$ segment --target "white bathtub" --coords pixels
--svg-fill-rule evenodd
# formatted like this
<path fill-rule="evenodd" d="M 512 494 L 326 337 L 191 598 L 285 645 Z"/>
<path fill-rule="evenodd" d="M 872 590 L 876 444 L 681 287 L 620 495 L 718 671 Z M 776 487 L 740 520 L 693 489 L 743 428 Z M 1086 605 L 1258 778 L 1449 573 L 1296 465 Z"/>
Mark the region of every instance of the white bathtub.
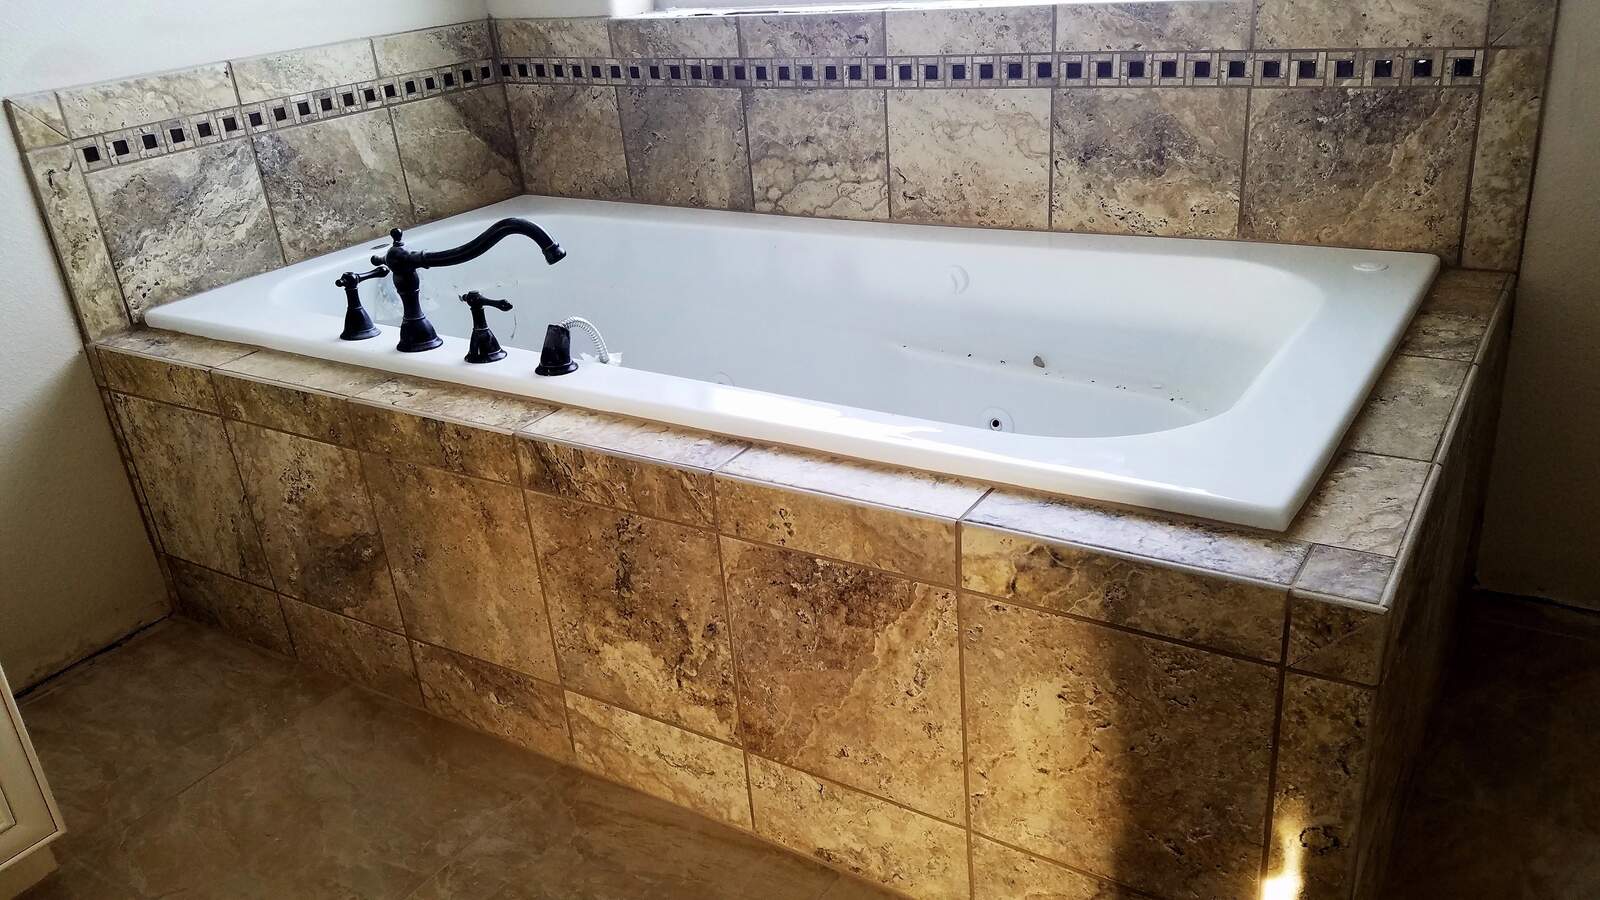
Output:
<path fill-rule="evenodd" d="M 498 217 L 523 216 L 538 222 L 570 252 L 566 261 L 548 267 L 532 242 L 514 235 L 471 264 L 421 273 L 425 306 L 446 344 L 412 355 L 395 351 L 399 308 L 386 282 L 366 282 L 361 293 L 386 333 L 366 342 L 339 341 L 345 298 L 332 282 L 344 270 L 366 270 L 386 240 L 313 259 L 151 310 L 149 325 L 849 456 L 1272 529 L 1285 529 L 1319 477 L 1439 266 L 1434 256 L 1246 243 L 1052 234 L 785 218 L 529 196 L 407 231 L 412 249 L 440 249 L 462 243 Z M 546 324 L 576 314 L 594 321 L 626 366 L 587 365 L 561 378 L 533 375 Z M 470 288 L 517 305 L 512 314 L 489 310 L 490 323 L 511 353 L 497 364 L 464 363 L 470 319 L 456 296 Z M 574 331 L 574 351 L 588 350 L 587 339 Z"/>

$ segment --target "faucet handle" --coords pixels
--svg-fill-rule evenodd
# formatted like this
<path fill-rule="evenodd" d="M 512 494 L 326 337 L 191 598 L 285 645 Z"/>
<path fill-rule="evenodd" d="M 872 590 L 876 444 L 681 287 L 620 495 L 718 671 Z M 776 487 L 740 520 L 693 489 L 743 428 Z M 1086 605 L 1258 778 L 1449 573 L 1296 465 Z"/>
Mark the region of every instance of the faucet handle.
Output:
<path fill-rule="evenodd" d="M 364 273 L 344 272 L 335 282 L 336 286 L 349 290 L 364 281 L 374 278 L 383 277 L 389 275 L 389 269 L 379 261 L 373 270 Z"/>
<path fill-rule="evenodd" d="M 473 323 L 473 329 L 469 339 L 469 350 L 465 358 L 468 363 L 487 363 L 502 359 L 507 355 L 488 326 L 484 310 L 485 305 L 504 311 L 509 311 L 513 308 L 511 302 L 488 298 L 476 291 L 470 291 L 460 296 L 460 300 L 470 306 Z"/>
<path fill-rule="evenodd" d="M 461 302 L 465 303 L 472 309 L 475 319 L 481 317 L 481 311 L 483 306 L 490 306 L 503 311 L 510 311 L 513 307 L 509 301 L 489 298 L 484 296 L 479 291 L 470 291 L 460 296 Z"/>

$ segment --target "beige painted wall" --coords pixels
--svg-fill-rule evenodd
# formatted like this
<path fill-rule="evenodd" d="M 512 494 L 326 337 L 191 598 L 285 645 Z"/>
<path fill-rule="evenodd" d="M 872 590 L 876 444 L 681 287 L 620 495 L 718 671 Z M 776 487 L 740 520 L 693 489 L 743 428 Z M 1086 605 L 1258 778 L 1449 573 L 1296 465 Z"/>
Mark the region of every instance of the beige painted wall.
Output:
<path fill-rule="evenodd" d="M 165 614 L 166 596 L 92 380 L 44 228 L 38 217 L 9 127 L 0 127 L 0 662 L 18 690 Z M 485 16 L 485 0 L 278 0 L 262 3 L 243 0 L 140 0 L 7 0 L 0 4 L 0 97 L 367 35 L 443 24 Z"/>
<path fill-rule="evenodd" d="M 1565 0 L 1561 5 L 1526 244 L 1500 430 L 1480 558 L 1480 581 L 1487 587 L 1600 609 L 1600 274 L 1600 153 L 1600 67 L 1591 56 L 1600 42 L 1600 1 Z"/>

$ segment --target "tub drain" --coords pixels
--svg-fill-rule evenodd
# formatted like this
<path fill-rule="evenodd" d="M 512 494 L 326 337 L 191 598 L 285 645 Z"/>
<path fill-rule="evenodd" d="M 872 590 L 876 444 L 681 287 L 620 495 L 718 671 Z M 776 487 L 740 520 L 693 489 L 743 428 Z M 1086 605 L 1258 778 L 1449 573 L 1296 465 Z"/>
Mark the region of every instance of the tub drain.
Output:
<path fill-rule="evenodd" d="M 1010 414 L 999 408 L 990 408 L 985 410 L 982 417 L 983 427 L 993 431 L 1010 432 L 1014 431 L 1014 425 Z"/>

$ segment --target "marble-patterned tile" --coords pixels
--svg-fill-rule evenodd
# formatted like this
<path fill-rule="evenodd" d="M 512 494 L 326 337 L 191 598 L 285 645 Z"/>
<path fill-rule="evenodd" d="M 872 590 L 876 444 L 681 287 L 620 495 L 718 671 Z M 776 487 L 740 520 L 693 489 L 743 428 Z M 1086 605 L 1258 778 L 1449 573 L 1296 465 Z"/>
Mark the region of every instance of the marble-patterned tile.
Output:
<path fill-rule="evenodd" d="M 1430 470 L 1428 462 L 1345 451 L 1335 458 L 1287 531 L 1290 537 L 1308 542 L 1393 557 L 1396 553 Z"/>
<path fill-rule="evenodd" d="M 1001 599 L 1072 614 L 1274 662 L 1280 658 L 1287 591 L 1282 587 L 1234 580 L 1122 557 L 1097 550 L 1040 540 L 1026 535 L 969 525 L 962 530 L 962 588 Z"/>
<path fill-rule="evenodd" d="M 540 419 L 524 430 L 517 444 L 524 485 L 533 490 L 578 499 L 693 525 L 708 526 L 714 521 L 712 471 L 735 457 L 748 446 L 739 441 L 673 427 L 660 423 L 567 409 Z"/>
<path fill-rule="evenodd" d="M 1475 268 L 1513 270 L 1519 265 L 1533 173 L 1548 58 L 1544 48 L 1490 50 L 1486 63 L 1482 105 L 1463 250 L 1463 264 Z"/>
<path fill-rule="evenodd" d="M 393 227 L 407 227 L 414 221 L 388 110 L 380 109 L 257 135 L 253 139 L 267 195 L 287 259 L 290 263 L 337 250 L 384 235 Z"/>
<path fill-rule="evenodd" d="M 492 58 L 495 54 L 487 20 L 476 20 L 447 26 L 375 37 L 372 42 L 380 76 L 401 74 L 450 65 L 457 62 Z"/>
<path fill-rule="evenodd" d="M 145 328 L 108 337 L 97 344 L 102 350 L 119 351 L 204 367 L 220 366 L 240 359 L 257 351 L 256 346 L 210 339 L 178 332 Z"/>
<path fill-rule="evenodd" d="M 966 835 L 961 829 L 753 755 L 750 762 L 750 783 L 757 833 L 787 847 L 908 895 L 929 900 L 954 900 L 969 897 Z"/>
<path fill-rule="evenodd" d="M 1432 252 L 1451 260 L 1457 253 L 1471 161 L 1472 133 L 1477 117 L 1477 92 L 1441 89 L 1253 89 L 1241 236 L 1255 239 Z"/>
<path fill-rule="evenodd" d="M 554 682 L 558 672 L 520 489 L 365 453 L 364 465 L 409 636 Z"/>
<path fill-rule="evenodd" d="M 421 702 L 417 678 L 409 645 L 404 636 L 379 628 L 285 597 L 282 603 L 297 658 L 315 669 L 335 674 L 412 705 Z"/>
<path fill-rule="evenodd" d="M 1044 89 L 952 89 L 935 91 L 893 90 L 888 92 L 890 206 L 892 219 L 918 223 L 1042 229 L 1047 226 L 1049 209 L 1050 90 Z"/>
<path fill-rule="evenodd" d="M 64 144 L 68 141 L 67 128 L 55 92 L 45 91 L 37 93 L 7 98 L 4 103 L 13 128 L 18 149 L 25 151 Z"/>
<path fill-rule="evenodd" d="M 108 346 L 102 346 L 93 354 L 98 358 L 102 384 L 110 390 L 212 413 L 219 411 L 216 392 L 211 382 L 210 367 L 172 359 L 118 351 Z"/>
<path fill-rule="evenodd" d="M 604 17 L 568 18 L 508 19 L 497 18 L 493 20 L 500 55 L 504 57 L 545 57 L 602 58 L 611 56 L 608 18 Z"/>
<path fill-rule="evenodd" d="M 994 490 L 981 501 L 963 521 L 1170 562 L 1287 585 L 1291 582 L 1310 548 L 1304 543 L 1276 534 L 1169 517 L 1158 513 L 1095 505 L 1060 497 L 1034 494 L 1013 490 Z"/>
<path fill-rule="evenodd" d="M 346 410 L 359 448 L 393 458 L 511 484 L 517 480 L 516 442 L 509 431 L 549 414 L 553 408 L 535 401 L 457 386 L 402 378 L 389 381 L 363 393 Z"/>
<path fill-rule="evenodd" d="M 1322 599 L 1297 595 L 1292 595 L 1287 653 L 1287 665 L 1296 670 L 1368 685 L 1377 685 L 1382 675 L 1382 662 L 1392 615 L 1389 611 L 1375 605 L 1356 603 L 1337 603 Z"/>
<path fill-rule="evenodd" d="M 738 827 L 753 828 L 744 756 L 741 750 L 569 691 L 566 695 L 578 765 L 611 780 Z"/>
<path fill-rule="evenodd" d="M 1558 0 L 1491 0 L 1489 13 L 1488 34 L 1489 45 L 1495 47 L 1522 46 L 1548 47 L 1553 37 L 1557 14 Z"/>
<path fill-rule="evenodd" d="M 1345 435 L 1344 446 L 1350 450 L 1421 460 L 1432 460 L 1471 365 L 1458 361 L 1398 355 L 1393 357 L 1368 398 L 1365 407 Z"/>
<path fill-rule="evenodd" d="M 1317 545 L 1313 546 L 1293 584 L 1296 591 L 1306 591 L 1326 596 L 1375 604 L 1380 602 L 1395 570 L 1395 561 L 1392 557 L 1340 548 Z"/>
<path fill-rule="evenodd" d="M 1499 302 L 1508 277 L 1505 273 L 1456 269 L 1442 270 L 1403 338 L 1398 353 L 1471 362 L 1476 359 L 1481 342 Z"/>
<path fill-rule="evenodd" d="M 492 86 L 448 93 L 390 109 L 417 221 L 430 221 L 495 203 L 523 193 L 516 145 L 511 134 L 504 90 Z"/>
<path fill-rule="evenodd" d="M 503 431 L 515 431 L 525 428 L 555 411 L 556 407 L 546 402 L 523 396 L 501 393 L 455 383 L 430 380 L 401 375 L 392 377 L 357 396 L 371 403 L 389 404 L 421 415 Z"/>
<path fill-rule="evenodd" d="M 751 210 L 753 203 L 740 90 L 731 89 L 618 87 L 618 103 L 634 199 L 646 202 L 704 208 Z"/>
<path fill-rule="evenodd" d="M 933 516 L 954 519 L 963 515 L 988 491 L 987 485 L 953 476 L 908 469 L 790 448 L 757 445 L 750 448 L 719 468 L 717 473 L 753 481 L 785 486 Z"/>
<path fill-rule="evenodd" d="M 879 220 L 888 218 L 887 147 L 884 94 L 880 91 L 840 90 L 803 90 L 795 91 L 748 91 L 744 97 L 755 211 L 836 218 Z"/>
<path fill-rule="evenodd" d="M 735 17 L 730 16 L 695 17 L 673 17 L 614 19 L 610 22 L 612 53 L 623 58 L 727 58 L 740 56 L 738 32 Z"/>
<path fill-rule="evenodd" d="M 945 8 L 891 10 L 886 13 L 886 41 L 889 55 L 896 56 L 977 53 L 1049 53 L 1053 48 L 1052 6 L 1024 6 L 1023 7 Z"/>
<path fill-rule="evenodd" d="M 234 141 L 107 168 L 87 175 L 88 185 L 129 310 L 138 321 L 147 307 L 188 296 L 284 265 L 254 156 L 246 141 Z"/>
<path fill-rule="evenodd" d="M 947 821 L 964 821 L 956 602 L 954 592 L 799 553 L 723 538 L 723 567 L 734 637 L 740 705 L 740 732 L 749 751 L 887 798 Z"/>
<path fill-rule="evenodd" d="M 393 377 L 390 373 L 264 349 L 212 371 L 221 413 L 227 418 L 303 435 L 314 439 L 349 446 L 354 444 L 354 434 L 347 415 L 345 399 L 373 388 Z"/>
<path fill-rule="evenodd" d="M 413 642 L 412 646 L 425 707 L 437 715 L 506 740 L 547 757 L 565 761 L 571 759 L 571 745 L 561 688 L 536 678 L 428 644 Z"/>
<path fill-rule="evenodd" d="M 798 58 L 884 56 L 887 52 L 884 34 L 884 14 L 880 12 L 856 12 L 837 11 L 816 14 L 742 15 L 737 17 L 743 56 L 763 58 Z"/>
<path fill-rule="evenodd" d="M 1243 91 L 1178 91 L 1167 88 L 1093 88 L 1058 91 L 1055 99 L 1052 161 L 1051 228 L 1062 230 L 1126 234 L 1231 238 L 1238 234 L 1247 101 Z"/>
<path fill-rule="evenodd" d="M 1489 0 L 1350 0 L 1333 4 L 1321 0 L 1257 0 L 1255 47 L 1260 48 L 1352 47 L 1469 47 L 1481 44 L 1487 24 Z"/>
<path fill-rule="evenodd" d="M 70 147 L 60 146 L 35 150 L 26 154 L 26 162 L 36 197 L 84 335 L 88 340 L 96 340 L 126 330 L 131 321 L 77 155 Z"/>
<path fill-rule="evenodd" d="M 716 483 L 717 521 L 722 532 L 748 540 L 757 541 L 883 569 L 941 585 L 954 586 L 957 575 L 957 525 L 954 518 L 940 518 L 867 503 L 718 475 Z"/>
<path fill-rule="evenodd" d="M 1365 780 L 1373 696 L 1370 690 L 1289 673 L 1285 679 L 1273 803 L 1272 833 L 1269 837 L 1268 878 L 1280 873 L 1299 878 L 1299 898 L 1349 898 L 1354 881 L 1356 835 Z"/>
<path fill-rule="evenodd" d="M 77 137 L 219 109 L 238 104 L 233 83 L 227 63 L 213 63 L 192 68 L 101 83 L 58 91 L 60 106 L 70 136 Z"/>
<path fill-rule="evenodd" d="M 965 594 L 962 599 L 969 778 L 974 829 L 1086 871 L 1113 876 L 1137 888 L 1170 897 L 1254 896 L 1259 871 L 1278 676 L 1272 668 Z"/>
<path fill-rule="evenodd" d="M 713 533 L 531 492 L 526 499 L 565 686 L 723 740 L 734 740 L 737 720 L 728 619 L 720 582 L 717 540 Z"/>
<path fill-rule="evenodd" d="M 972 838 L 973 900 L 1136 900 L 1137 895 L 1121 887 L 1046 861 L 974 834 Z"/>
<path fill-rule="evenodd" d="M 287 656 L 294 656 L 294 650 L 277 595 L 272 591 L 186 562 L 176 557 L 168 557 L 170 573 L 176 595 L 175 611 L 249 642 Z"/>
<path fill-rule="evenodd" d="M 403 627 L 376 518 L 364 484 L 360 455 L 354 450 L 233 421 L 227 428 L 276 588 L 281 593 L 319 607 L 399 633 Z"/>
<path fill-rule="evenodd" d="M 366 38 L 305 48 L 235 60 L 231 64 L 241 103 L 246 104 L 376 79 L 377 73 L 371 43 Z"/>
<path fill-rule="evenodd" d="M 221 418 L 121 394 L 113 394 L 122 430 L 146 494 L 162 545 L 168 553 L 264 587 L 272 584 Z"/>
<path fill-rule="evenodd" d="M 531 85 L 506 84 L 512 127 L 528 192 L 536 194 L 594 199 L 629 199 L 630 187 L 615 87 L 603 86 Z"/>
<path fill-rule="evenodd" d="M 1063 4 L 1056 7 L 1055 49 L 1065 51 L 1246 49 L 1249 45 L 1252 0 L 1204 0 L 1200 2 L 1133 2 L 1078 4 Z"/>

